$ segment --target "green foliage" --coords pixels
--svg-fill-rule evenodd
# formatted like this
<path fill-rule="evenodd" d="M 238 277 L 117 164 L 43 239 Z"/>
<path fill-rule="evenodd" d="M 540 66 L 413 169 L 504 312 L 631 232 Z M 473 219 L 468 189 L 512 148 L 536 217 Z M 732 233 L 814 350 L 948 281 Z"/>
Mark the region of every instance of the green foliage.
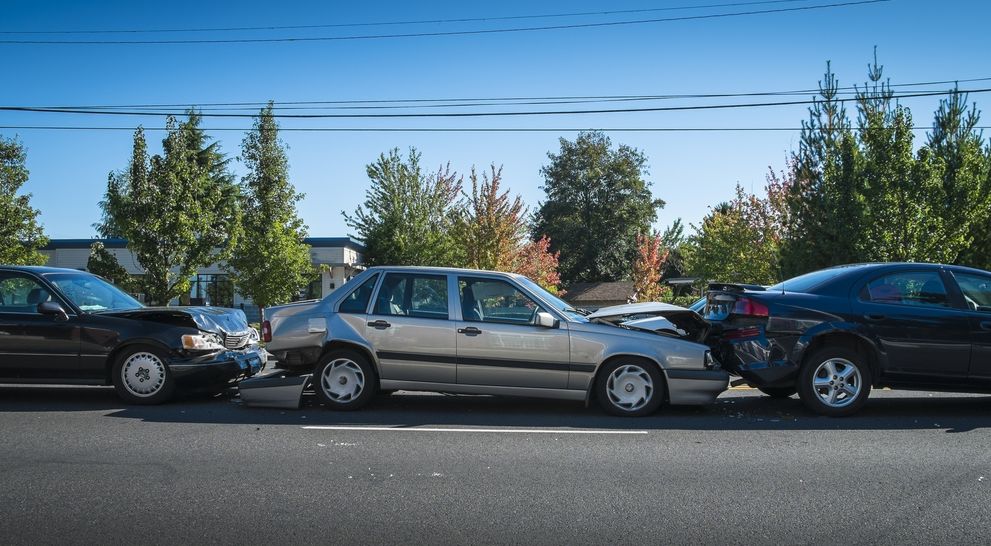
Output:
<path fill-rule="evenodd" d="M 664 265 L 668 258 L 669 252 L 663 245 L 664 238 L 660 233 L 654 232 L 651 236 L 641 235 L 637 237 L 637 258 L 633 266 L 632 276 L 636 300 L 640 302 L 659 301 L 671 297 L 671 288 L 660 283 Z M 680 222 L 675 225 L 680 226 Z"/>
<path fill-rule="evenodd" d="M 279 139 L 277 122 L 273 114 L 273 105 L 271 101 L 255 120 L 253 130 L 242 141 L 241 158 L 250 172 L 242 179 L 240 191 L 243 233 L 225 267 L 239 292 L 250 299 L 261 308 L 291 301 L 314 274 L 308 247 L 303 241 L 306 235 L 306 227 L 298 215 L 296 205 L 304 196 L 297 192 L 289 179 L 286 147 Z"/>
<path fill-rule="evenodd" d="M 508 191 L 500 192 L 501 170 L 492 165 L 489 173 L 482 172 L 481 183 L 474 167 L 470 173 L 471 190 L 459 207 L 451 230 L 462 258 L 458 260 L 460 266 L 476 269 L 511 271 L 517 254 L 526 236 L 527 228 L 525 218 L 526 210 L 520 197 L 511 198 Z"/>
<path fill-rule="evenodd" d="M 781 279 L 778 266 L 780 246 L 780 220 L 776 214 L 771 199 L 748 194 L 738 185 L 735 199 L 711 211 L 695 229 L 695 233 L 682 248 L 689 269 L 693 275 L 700 277 L 701 282 L 718 281 L 760 284 L 772 284 Z"/>
<path fill-rule="evenodd" d="M 868 71 L 868 82 L 857 91 L 857 121 L 855 130 L 836 97 L 837 83 L 829 68 L 819 90 L 822 97 L 810 110 L 810 120 L 803 124 L 802 142 L 789 167 L 781 262 L 787 277 L 836 264 L 870 261 L 914 261 L 960 263 L 982 267 L 991 266 L 991 155 L 978 128 L 980 115 L 975 106 L 967 107 L 967 96 L 953 89 L 935 113 L 934 124 L 925 144 L 915 152 L 911 112 L 895 100 L 876 58 Z"/>
<path fill-rule="evenodd" d="M 457 265 L 460 252 L 451 229 L 456 220 L 457 212 L 456 202 L 461 192 L 461 180 L 447 166 L 430 175 L 424 173 L 420 165 L 420 154 L 412 147 L 404 160 L 397 149 L 381 155 L 376 162 L 367 166 L 367 173 L 371 182 L 364 203 L 351 214 L 343 213 L 347 224 L 366 247 L 365 260 L 367 265 L 395 265 L 450 266 Z"/>
<path fill-rule="evenodd" d="M 112 252 L 107 250 L 102 242 L 96 241 L 91 244 L 90 248 L 90 252 L 86 268 L 88 272 L 98 275 L 108 280 L 125 291 L 130 292 L 136 292 L 140 290 L 139 284 L 118 261 Z"/>
<path fill-rule="evenodd" d="M 37 250 L 48 243 L 41 226 L 37 223 L 38 210 L 31 207 L 30 202 L 31 194 L 17 194 L 28 179 L 29 173 L 25 165 L 26 155 L 24 148 L 18 141 L 0 138 L 0 264 L 19 265 L 42 265 L 48 258 Z"/>
<path fill-rule="evenodd" d="M 166 304 L 174 298 L 188 294 L 191 277 L 197 269 L 228 258 L 240 235 L 240 211 L 238 205 L 238 189 L 226 167 L 227 162 L 216 143 L 209 144 L 199 124 L 200 117 L 191 111 L 186 122 L 179 123 L 171 116 L 167 121 L 167 135 L 163 142 L 164 153 L 149 158 L 143 129 L 136 130 L 131 161 L 127 171 L 110 173 L 105 199 L 101 203 L 103 222 L 97 226 L 102 236 L 123 236 L 145 272 L 142 278 L 142 290 L 150 303 Z"/>
<path fill-rule="evenodd" d="M 551 250 L 561 253 L 561 278 L 566 283 L 593 281 L 612 281 L 629 277 L 637 254 L 636 239 L 638 234 L 648 232 L 659 208 L 663 207 L 663 201 L 653 198 L 647 180 L 646 157 L 636 149 L 623 145 L 613 148 L 610 139 L 600 132 L 582 132 L 574 142 L 561 138 L 559 154 L 548 153 L 550 164 L 542 168 L 546 198 L 537 212 L 534 222 L 534 233 L 547 234 L 552 242 Z"/>

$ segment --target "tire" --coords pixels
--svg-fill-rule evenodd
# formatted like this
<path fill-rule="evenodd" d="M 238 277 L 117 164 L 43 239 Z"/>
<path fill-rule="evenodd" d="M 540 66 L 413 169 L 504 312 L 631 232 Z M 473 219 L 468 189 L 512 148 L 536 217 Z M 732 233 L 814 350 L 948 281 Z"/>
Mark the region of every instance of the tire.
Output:
<path fill-rule="evenodd" d="M 378 392 L 378 395 L 383 396 L 390 396 L 397 392 L 397 390 L 381 390 L 381 388 Z"/>
<path fill-rule="evenodd" d="M 666 385 L 659 369 L 654 363 L 638 359 L 622 358 L 605 365 L 600 371 L 595 387 L 595 395 L 603 410 L 612 415 L 630 417 L 646 416 L 656 411 L 664 401 L 666 392 Z"/>
<path fill-rule="evenodd" d="M 136 345 L 127 348 L 117 356 L 112 372 L 112 381 L 118 396 L 128 404 L 151 405 L 164 403 L 173 397 L 175 389 L 175 382 L 167 365 L 167 360 L 162 350 L 148 345 Z"/>
<path fill-rule="evenodd" d="M 797 386 L 789 386 L 787 387 L 765 387 L 757 388 L 764 394 L 772 398 L 781 399 L 789 398 L 797 392 Z"/>
<path fill-rule="evenodd" d="M 318 399 L 329 408 L 338 411 L 349 411 L 359 409 L 367 404 L 377 392 L 377 377 L 371 364 L 363 355 L 351 350 L 333 350 L 326 354 L 314 370 L 313 379 L 313 386 Z"/>
<path fill-rule="evenodd" d="M 872 375 L 865 356 L 850 347 L 836 345 L 821 348 L 807 358 L 800 372 L 798 390 L 800 398 L 807 408 L 817 414 L 833 417 L 847 416 L 856 413 L 866 402 L 872 387 Z"/>

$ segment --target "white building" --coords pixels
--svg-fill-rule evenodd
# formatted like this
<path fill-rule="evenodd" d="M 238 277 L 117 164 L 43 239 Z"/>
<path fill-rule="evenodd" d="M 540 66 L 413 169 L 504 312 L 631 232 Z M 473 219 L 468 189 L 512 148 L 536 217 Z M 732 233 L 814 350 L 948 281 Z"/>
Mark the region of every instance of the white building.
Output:
<path fill-rule="evenodd" d="M 316 237 L 304 239 L 309 246 L 312 262 L 322 271 L 300 295 L 300 299 L 322 298 L 362 270 L 364 247 L 357 241 L 349 237 Z M 47 266 L 86 270 L 91 246 L 95 242 L 102 242 L 104 246 L 131 275 L 142 275 L 143 270 L 132 252 L 128 250 L 124 239 L 52 239 L 40 251 L 48 257 Z M 243 298 L 232 284 L 227 275 L 217 263 L 198 270 L 190 291 L 190 303 L 240 308 L 244 309 L 250 320 L 257 320 L 257 310 L 250 300 Z"/>

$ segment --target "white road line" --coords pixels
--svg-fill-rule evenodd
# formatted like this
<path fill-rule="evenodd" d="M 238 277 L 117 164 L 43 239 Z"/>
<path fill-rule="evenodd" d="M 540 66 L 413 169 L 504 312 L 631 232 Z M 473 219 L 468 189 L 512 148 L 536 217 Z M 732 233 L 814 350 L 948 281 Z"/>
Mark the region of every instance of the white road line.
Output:
<path fill-rule="evenodd" d="M 514 433 L 537 434 L 572 434 L 627 435 L 631 434 L 642 435 L 648 434 L 647 430 L 570 430 L 528 429 L 497 429 L 475 428 L 443 428 L 409 427 L 361 426 L 302 426 L 301 429 L 314 430 L 360 431 L 421 432 L 457 432 L 480 433 Z"/>

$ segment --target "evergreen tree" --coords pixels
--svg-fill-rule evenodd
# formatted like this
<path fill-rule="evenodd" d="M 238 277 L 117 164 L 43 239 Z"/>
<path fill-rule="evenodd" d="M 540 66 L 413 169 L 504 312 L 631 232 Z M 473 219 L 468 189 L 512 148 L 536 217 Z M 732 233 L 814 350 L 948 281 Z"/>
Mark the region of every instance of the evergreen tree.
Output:
<path fill-rule="evenodd" d="M 306 227 L 299 217 L 296 205 L 304 196 L 297 192 L 289 179 L 289 166 L 285 144 L 280 141 L 278 124 L 273 114 L 274 105 L 271 101 L 255 118 L 253 130 L 242 141 L 241 158 L 249 172 L 243 177 L 240 192 L 243 233 L 226 266 L 239 293 L 249 298 L 260 308 L 292 301 L 314 274 L 308 247 L 304 242 Z"/>
<path fill-rule="evenodd" d="M 0 264 L 17 265 L 41 265 L 47 261 L 47 257 L 38 250 L 49 242 L 37 220 L 39 211 L 30 206 L 31 194 L 18 194 L 28 179 L 29 173 L 25 165 L 26 154 L 22 145 L 18 141 L 0 138 Z"/>

